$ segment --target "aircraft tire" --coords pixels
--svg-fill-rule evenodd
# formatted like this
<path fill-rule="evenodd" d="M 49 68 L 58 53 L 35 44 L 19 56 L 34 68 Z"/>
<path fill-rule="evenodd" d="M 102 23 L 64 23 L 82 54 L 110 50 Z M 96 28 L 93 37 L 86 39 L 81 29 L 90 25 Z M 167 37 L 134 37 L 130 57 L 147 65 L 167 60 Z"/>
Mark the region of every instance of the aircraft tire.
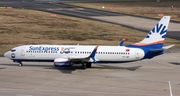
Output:
<path fill-rule="evenodd" d="M 92 64 L 93 63 L 86 63 L 86 67 L 89 68 L 91 68 Z"/>
<path fill-rule="evenodd" d="M 81 67 L 81 69 L 86 69 L 86 65 L 83 63 Z"/>
<path fill-rule="evenodd" d="M 74 66 L 73 65 L 73 62 L 70 62 L 70 67 Z"/>
<path fill-rule="evenodd" d="M 23 65 L 24 64 L 19 64 L 19 67 L 22 67 Z"/>

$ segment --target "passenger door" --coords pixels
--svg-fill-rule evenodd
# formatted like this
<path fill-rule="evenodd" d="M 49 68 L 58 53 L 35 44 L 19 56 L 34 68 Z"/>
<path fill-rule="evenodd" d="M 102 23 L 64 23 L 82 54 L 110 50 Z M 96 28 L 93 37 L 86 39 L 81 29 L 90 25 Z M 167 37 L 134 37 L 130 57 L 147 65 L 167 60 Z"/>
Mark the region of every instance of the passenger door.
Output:
<path fill-rule="evenodd" d="M 22 48 L 21 51 L 21 56 L 25 56 L 25 48 Z"/>

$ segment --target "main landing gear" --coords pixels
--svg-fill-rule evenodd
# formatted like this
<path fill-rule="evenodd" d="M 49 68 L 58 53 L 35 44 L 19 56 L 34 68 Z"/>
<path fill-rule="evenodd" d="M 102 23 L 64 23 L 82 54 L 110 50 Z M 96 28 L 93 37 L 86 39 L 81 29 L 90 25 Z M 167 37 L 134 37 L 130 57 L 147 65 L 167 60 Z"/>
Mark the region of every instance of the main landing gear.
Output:
<path fill-rule="evenodd" d="M 92 64 L 93 63 L 87 62 L 86 65 L 87 68 L 91 68 Z"/>
<path fill-rule="evenodd" d="M 91 68 L 92 64 L 93 63 L 87 62 L 86 64 L 83 62 L 81 67 L 82 69 Z"/>

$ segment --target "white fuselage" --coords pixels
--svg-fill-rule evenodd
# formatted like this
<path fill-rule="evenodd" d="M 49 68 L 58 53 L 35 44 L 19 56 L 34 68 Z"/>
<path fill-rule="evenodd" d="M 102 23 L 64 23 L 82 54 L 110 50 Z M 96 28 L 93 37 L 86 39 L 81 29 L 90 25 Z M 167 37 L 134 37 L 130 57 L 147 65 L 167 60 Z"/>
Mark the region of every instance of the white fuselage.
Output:
<path fill-rule="evenodd" d="M 4 55 L 9 58 L 13 60 L 28 61 L 52 61 L 57 58 L 67 58 L 65 59 L 72 58 L 85 58 L 89 56 L 96 46 L 90 46 L 72 45 L 24 45 L 26 46 L 21 46 L 13 48 L 12 50 L 5 53 Z M 122 46 L 98 46 L 98 48 L 97 50 L 94 58 L 95 58 L 100 62 L 122 62 L 133 61 L 142 59 L 145 55 L 144 51 L 142 49 L 136 48 L 130 48 Z"/>

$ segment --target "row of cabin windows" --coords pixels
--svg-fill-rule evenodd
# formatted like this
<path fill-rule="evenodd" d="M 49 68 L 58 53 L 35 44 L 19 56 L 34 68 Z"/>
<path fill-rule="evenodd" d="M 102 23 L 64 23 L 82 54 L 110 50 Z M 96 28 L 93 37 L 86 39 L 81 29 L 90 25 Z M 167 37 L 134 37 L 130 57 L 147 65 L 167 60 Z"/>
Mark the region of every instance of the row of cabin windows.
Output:
<path fill-rule="evenodd" d="M 57 51 L 26 51 L 26 53 L 57 53 Z"/>
<path fill-rule="evenodd" d="M 96 54 L 129 54 L 131 53 L 125 52 L 96 52 Z M 57 51 L 25 51 L 28 53 L 57 53 Z M 79 52 L 75 51 L 75 54 L 91 54 L 91 52 L 88 52 L 80 51 L 81 52 L 77 51 Z M 72 51 L 68 53 L 73 53 L 73 51 Z"/>
<path fill-rule="evenodd" d="M 96 54 L 131 54 L 128 52 L 96 52 Z M 83 52 L 79 51 L 81 52 L 74 52 L 77 54 L 91 54 L 91 52 L 85 52 L 81 51 Z"/>

